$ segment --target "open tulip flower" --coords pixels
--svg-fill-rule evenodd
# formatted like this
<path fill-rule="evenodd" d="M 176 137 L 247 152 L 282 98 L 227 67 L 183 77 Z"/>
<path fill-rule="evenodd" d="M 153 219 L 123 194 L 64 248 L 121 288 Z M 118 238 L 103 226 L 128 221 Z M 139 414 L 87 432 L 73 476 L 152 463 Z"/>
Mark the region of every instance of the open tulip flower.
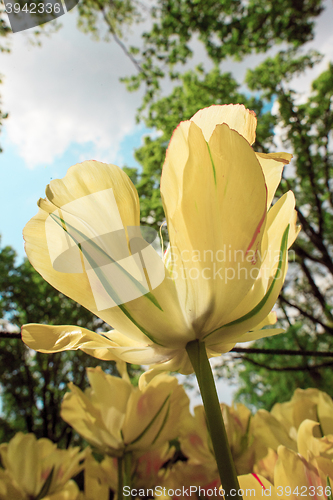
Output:
<path fill-rule="evenodd" d="M 274 479 L 272 483 L 262 476 L 255 474 L 250 474 L 242 476 L 238 478 L 242 493 L 243 498 L 264 497 L 268 497 L 274 500 L 283 499 L 281 500 L 294 499 L 302 496 L 308 499 L 325 500 L 332 498 L 333 476 L 333 465 L 331 460 L 314 457 L 311 452 L 307 451 L 307 458 L 291 450 L 284 446 L 280 445 L 278 449 L 278 457 L 274 469 Z"/>
<path fill-rule="evenodd" d="M 101 368 L 87 368 L 88 377 L 91 387 L 83 392 L 73 384 L 69 384 L 71 391 L 66 394 L 62 404 L 61 413 L 62 418 L 68 423 L 82 436 L 102 453 L 115 457 L 123 457 L 126 453 L 141 454 L 149 450 L 160 447 L 169 441 L 177 437 L 179 424 L 184 413 L 188 412 L 189 400 L 182 386 L 178 382 L 176 378 L 165 374 L 159 374 L 147 384 L 145 379 L 141 378 L 139 387 L 134 387 L 129 381 L 104 373 Z"/>
<path fill-rule="evenodd" d="M 314 388 L 303 389 L 297 388 L 293 396 L 290 401 L 282 403 L 276 403 L 273 407 L 270 413 L 283 425 L 289 435 L 297 439 L 297 431 L 300 425 L 305 419 L 309 419 L 319 423 L 323 435 L 333 434 L 333 399 L 326 393 Z M 319 431 L 317 431 L 319 436 Z"/>
<path fill-rule="evenodd" d="M 174 132 L 168 148 L 162 174 L 161 191 L 167 222 L 170 244 L 162 259 L 141 236 L 138 193 L 126 174 L 117 166 L 89 161 L 71 167 L 64 179 L 51 181 L 46 190 L 46 198 L 39 201 L 39 212 L 24 228 L 27 255 L 33 266 L 50 284 L 94 313 L 115 329 L 101 335 L 76 326 L 25 325 L 22 329 L 22 338 L 29 347 L 42 352 L 54 352 L 70 349 L 81 349 L 95 357 L 152 365 L 157 369 L 179 371 L 186 374 L 194 372 L 186 348 L 193 340 L 204 344 L 209 358 L 230 350 L 235 344 L 279 333 L 281 329 L 261 329 L 275 323 L 277 317 L 271 311 L 283 284 L 287 267 L 287 250 L 297 235 L 294 194 L 289 191 L 271 207 L 284 165 L 292 156 L 286 153 L 256 154 L 251 146 L 255 140 L 256 116 L 242 105 L 210 106 L 198 112 L 188 121 L 181 122 Z"/>

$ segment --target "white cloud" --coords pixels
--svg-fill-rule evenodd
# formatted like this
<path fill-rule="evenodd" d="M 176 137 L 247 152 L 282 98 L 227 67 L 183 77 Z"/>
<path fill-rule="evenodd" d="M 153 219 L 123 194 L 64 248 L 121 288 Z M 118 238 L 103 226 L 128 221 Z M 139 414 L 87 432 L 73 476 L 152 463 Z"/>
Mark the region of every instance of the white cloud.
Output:
<path fill-rule="evenodd" d="M 305 72 L 291 81 L 289 87 L 296 91 L 299 94 L 298 103 L 304 103 L 308 98 L 311 91 L 311 82 L 315 79 L 324 71 L 328 68 L 328 64 L 333 61 L 333 35 L 332 30 L 333 8 L 333 3 L 328 0 L 324 2 L 325 9 L 319 17 L 316 23 L 314 40 L 304 45 L 303 49 L 304 53 L 311 49 L 319 52 L 324 56 L 321 62 Z"/>
<path fill-rule="evenodd" d="M 76 27 L 75 10 L 73 15 L 66 15 L 61 18 L 64 27 L 49 38 L 43 38 L 41 48 L 29 46 L 25 32 L 12 35 L 12 54 L 0 54 L 0 58 L 4 80 L 1 90 L 3 100 L 2 109 L 9 111 L 10 115 L 6 123 L 7 135 L 29 168 L 51 164 L 73 144 L 85 145 L 90 144 L 95 158 L 104 161 L 121 163 L 119 146 L 124 137 L 135 130 L 135 112 L 141 102 L 141 92 L 130 93 L 126 91 L 125 85 L 119 82 L 119 77 L 135 73 L 136 69 L 115 43 L 94 42 L 86 35 L 80 33 Z M 306 45 L 321 51 L 325 54 L 325 60 L 314 69 L 291 83 L 304 95 L 308 91 L 311 80 L 327 67 L 327 62 L 333 58 L 333 37 L 330 26 L 333 10 L 331 2 L 327 0 L 326 11 L 320 16 L 314 42 Z M 268 55 L 254 54 L 238 64 L 229 60 L 223 63 L 223 70 L 233 72 L 238 81 L 242 81 L 247 67 L 254 67 Z M 194 39 L 192 46 L 195 55 L 186 67 L 191 67 L 205 59 L 204 50 L 198 41 Z M 135 28 L 132 44 L 138 43 L 140 28 Z M 169 93 L 173 84 L 165 81 L 163 88 L 164 93 Z M 274 47 L 271 51 L 276 52 L 281 47 Z"/>
<path fill-rule="evenodd" d="M 119 82 L 119 77 L 128 74 L 133 74 L 135 70 L 132 64 L 115 43 L 93 42 L 88 36 L 81 33 L 76 28 L 74 15 L 67 15 L 62 18 L 64 26 L 60 31 L 49 38 L 42 40 L 42 47 L 33 47 L 28 44 L 24 32 L 13 35 L 12 51 L 10 55 L 1 54 L 2 70 L 5 76 L 2 91 L 3 102 L 2 109 L 9 110 L 10 115 L 6 123 L 8 138 L 17 148 L 19 154 L 25 161 L 29 168 L 52 163 L 56 157 L 61 156 L 72 143 L 82 144 L 92 142 L 94 146 L 96 157 L 111 162 L 116 162 L 120 141 L 135 128 L 135 113 L 140 101 L 140 93 L 128 93 L 124 85 Z"/>

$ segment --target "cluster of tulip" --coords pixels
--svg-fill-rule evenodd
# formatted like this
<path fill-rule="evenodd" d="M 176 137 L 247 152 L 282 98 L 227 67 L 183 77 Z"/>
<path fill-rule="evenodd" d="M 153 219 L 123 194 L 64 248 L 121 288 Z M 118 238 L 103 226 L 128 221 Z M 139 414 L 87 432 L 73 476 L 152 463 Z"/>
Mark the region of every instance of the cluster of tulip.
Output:
<path fill-rule="evenodd" d="M 99 367 L 87 370 L 91 387 L 84 393 L 72 384 L 63 402 L 61 413 L 63 419 L 73 426 L 104 458 L 98 463 L 89 447 L 82 451 L 77 448 L 60 450 L 47 439 L 36 440 L 35 435 L 18 433 L 9 443 L 0 445 L 1 458 L 4 468 L 0 473 L 0 500 L 109 500 L 110 489 L 116 497 L 167 499 L 191 497 L 195 499 L 199 496 L 222 498 L 219 476 L 202 406 L 195 407 L 193 416 L 189 410 L 189 402 L 184 390 L 175 377 L 160 374 L 147 384 L 141 380 L 139 387 L 134 387 L 123 370 L 123 378 L 107 375 Z M 328 395 L 315 389 L 297 390 L 289 402 L 275 405 L 271 411 L 259 410 L 254 416 L 242 403 L 232 407 L 221 404 L 232 454 L 236 468 L 242 496 L 246 498 L 269 496 L 274 500 L 299 497 L 314 497 L 318 500 L 332 499 L 333 475 L 333 401 Z M 80 492 L 72 478 L 84 469 L 84 492 Z M 119 486 L 118 466 L 124 460 L 127 480 Z"/>
<path fill-rule="evenodd" d="M 46 189 L 46 198 L 38 200 L 39 212 L 26 226 L 24 233 L 28 258 L 37 271 L 53 286 L 94 313 L 114 328 L 102 335 L 77 326 L 25 325 L 22 329 L 22 340 L 31 348 L 44 353 L 80 349 L 100 359 L 150 365 L 152 369 L 144 374 L 137 391 L 120 379 L 113 383 L 98 370 L 89 370 L 92 391 L 85 395 L 73 387 L 63 406 L 63 417 L 95 446 L 118 460 L 118 497 L 124 494 L 122 486 L 128 487 L 141 469 L 146 467 L 145 480 L 151 476 L 150 458 L 143 459 L 142 453 L 154 453 L 158 464 L 171 463 L 159 471 L 157 480 L 169 484 L 184 484 L 188 480 L 197 484 L 222 483 L 227 497 L 236 491 L 235 500 L 240 500 L 239 482 L 222 417 L 209 359 L 229 351 L 239 342 L 246 342 L 283 332 L 280 328 L 271 328 L 276 322 L 276 314 L 272 311 L 287 273 L 288 249 L 298 235 L 294 194 L 289 191 L 272 205 L 284 166 L 293 156 L 287 153 L 257 153 L 252 149 L 257 121 L 255 113 L 238 104 L 211 107 L 198 111 L 191 119 L 180 123 L 172 135 L 162 170 L 161 191 L 170 243 L 162 258 L 140 233 L 140 207 L 138 193 L 127 175 L 117 166 L 90 161 L 71 167 L 63 179 L 53 180 Z M 204 424 L 203 413 L 198 409 L 195 419 L 202 420 L 201 431 L 188 439 L 176 431 L 186 399 L 174 380 L 160 373 L 174 370 L 186 374 L 195 372 L 201 392 L 211 441 L 201 435 Z M 178 436 L 185 454 L 188 447 L 195 450 L 186 461 L 173 463 L 173 451 L 159 447 Z M 230 422 L 233 422 L 233 410 L 224 410 Z M 242 441 L 235 444 L 235 450 L 243 446 Z M 202 456 L 210 457 L 203 466 Z M 190 416 L 187 428 L 192 428 Z"/>

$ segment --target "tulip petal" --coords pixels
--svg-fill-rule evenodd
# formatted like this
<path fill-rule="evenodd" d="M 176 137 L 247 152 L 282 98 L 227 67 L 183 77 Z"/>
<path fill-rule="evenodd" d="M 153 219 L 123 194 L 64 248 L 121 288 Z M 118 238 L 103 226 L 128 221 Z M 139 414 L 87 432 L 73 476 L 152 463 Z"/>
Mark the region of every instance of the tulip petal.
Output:
<path fill-rule="evenodd" d="M 246 140 L 226 125 L 217 125 L 208 145 L 204 139 L 201 130 L 193 123 L 185 122 L 176 129 L 168 149 L 162 176 L 161 193 L 166 212 L 171 249 L 172 270 L 171 275 L 175 280 L 186 314 L 196 331 L 198 338 L 223 322 L 226 315 L 237 306 L 252 285 L 261 264 L 255 259 L 260 247 L 266 212 L 266 190 L 263 174 L 255 155 Z M 188 150 L 187 162 L 180 165 L 178 149 Z M 238 278 L 240 267 L 243 275 Z M 180 176 L 183 183 L 177 183 Z M 253 258 L 246 258 L 250 252 Z"/>
<path fill-rule="evenodd" d="M 84 328 L 66 325 L 53 325 L 27 324 L 22 327 L 21 332 L 23 342 L 32 349 L 45 353 L 49 353 L 60 352 L 66 350 L 75 350 L 83 348 L 89 349 L 112 348 L 118 345 L 111 341 L 106 336 L 88 330 Z M 110 359 L 118 360 L 117 356 Z"/>
<path fill-rule="evenodd" d="M 138 254 L 130 255 L 127 247 L 129 240 L 116 236 L 122 227 L 128 238 L 130 229 L 135 240 L 145 241 L 139 236 L 139 204 L 137 192 L 128 177 L 118 167 L 97 162 L 85 162 L 71 168 L 62 180 L 51 182 L 46 191 L 49 199 L 41 202 L 39 212 L 26 226 L 24 232 L 28 257 L 35 269 L 53 286 L 91 311 L 106 322 L 125 333 L 129 337 L 146 344 L 148 340 L 161 345 L 167 337 L 176 345 L 184 345 L 195 337 L 187 334 L 187 323 L 180 306 L 174 283 L 168 276 L 162 261 L 151 245 L 145 247 L 141 252 L 144 262 L 148 267 L 148 282 Z M 128 253 L 131 267 L 127 268 L 125 263 L 121 264 L 126 270 L 117 278 L 117 282 L 129 300 L 126 304 L 119 304 L 109 280 L 105 277 L 105 267 L 109 271 L 109 265 L 101 268 L 93 264 L 112 250 L 110 265 L 114 273 L 113 263 L 124 253 L 124 245 Z M 148 287 L 145 295 L 131 278 L 139 267 Z M 56 255 L 60 256 L 67 245 L 66 258 L 60 261 L 60 271 L 55 269 Z M 84 240 L 84 245 L 73 240 L 82 238 L 82 234 L 86 234 L 88 240 Z M 67 243 L 66 235 L 71 227 L 72 239 Z M 131 299 L 127 295 L 130 288 L 137 298 Z M 64 216 L 61 206 L 66 208 Z M 136 264 L 130 259 L 136 257 Z M 60 224 L 66 227 L 65 233 Z M 109 234 L 112 241 L 109 246 Z M 59 237 L 59 230 L 64 236 Z"/>
<path fill-rule="evenodd" d="M 265 295 L 274 277 L 281 254 L 281 243 L 286 222 L 289 220 L 290 228 L 288 238 L 288 247 L 292 244 L 300 229 L 296 224 L 295 200 L 292 192 L 288 192 L 282 197 L 278 201 L 268 212 L 267 221 L 263 244 L 261 253 L 259 257 L 262 262 L 260 272 L 257 279 L 249 292 L 230 315 L 227 319 L 227 323 L 242 316 L 244 311 L 250 311 L 258 304 Z M 287 267 L 284 268 L 286 273 Z"/>
<path fill-rule="evenodd" d="M 276 335 L 281 333 L 285 333 L 285 329 L 281 328 L 276 328 L 272 329 L 260 329 L 251 331 L 241 336 L 239 340 L 238 339 L 238 343 L 243 343 L 260 339 Z"/>
<path fill-rule="evenodd" d="M 92 402 L 103 401 L 103 405 L 100 410 L 103 421 L 109 430 L 120 429 L 123 423 L 127 405 L 130 396 L 133 389 L 132 385 L 124 380 L 104 373 L 100 367 L 87 369 L 87 374 L 90 385 L 92 389 L 93 397 L 91 397 Z M 120 439 L 120 435 L 114 436 Z"/>
<path fill-rule="evenodd" d="M 301 490 L 309 491 L 309 496 L 311 496 L 317 500 L 323 500 L 327 498 L 323 493 L 324 488 L 319 489 L 318 486 L 327 486 L 322 483 L 318 470 L 312 464 L 308 462 L 302 457 L 294 452 L 283 446 L 279 446 L 278 451 L 278 455 L 279 457 L 274 470 L 274 483 L 277 490 L 281 485 L 284 489 L 289 485 L 291 492 Z M 308 488 L 312 487 L 312 491 Z"/>
<path fill-rule="evenodd" d="M 253 329 L 259 324 L 260 324 L 269 313 L 276 301 L 279 293 L 283 284 L 287 266 L 287 245 L 288 241 L 289 225 L 288 225 L 283 234 L 281 242 L 279 259 L 275 274 L 266 293 L 257 305 L 250 311 L 244 315 L 205 336 L 205 340 L 208 345 L 212 345 L 217 344 L 219 339 L 229 343 L 233 340 L 236 342 L 241 340 L 242 336 L 241 332 L 242 328 L 244 333 Z"/>
<path fill-rule="evenodd" d="M 99 408 L 94 405 L 89 396 L 91 391 L 84 393 L 77 387 L 70 382 L 69 387 L 72 392 L 66 393 L 61 406 L 61 417 L 68 423 L 81 435 L 93 445 L 99 448 L 102 442 L 106 452 L 109 447 L 115 450 L 122 449 L 121 433 L 119 428 L 107 429 L 100 415 Z"/>
<path fill-rule="evenodd" d="M 96 333 L 80 327 L 64 325 L 51 325 L 30 324 L 22 326 L 22 339 L 29 348 L 46 353 L 52 353 L 67 350 L 75 350 L 80 349 L 84 352 L 99 359 L 116 361 L 121 360 L 131 363 L 140 364 L 149 364 L 169 361 L 176 351 L 174 349 L 158 348 L 158 346 L 137 342 L 122 334 L 114 330 L 101 334 Z"/>
<path fill-rule="evenodd" d="M 191 119 L 203 132 L 206 141 L 208 142 L 214 130 L 216 125 L 224 123 L 228 125 L 231 129 L 235 130 L 247 140 L 252 145 L 255 140 L 255 132 L 257 124 L 256 116 L 254 112 L 247 109 L 241 104 L 231 104 L 227 105 L 214 105 L 198 111 Z"/>
<path fill-rule="evenodd" d="M 240 487 L 243 491 L 243 498 L 247 499 L 248 498 L 263 498 L 267 496 L 272 500 L 278 500 L 279 497 L 276 492 L 273 485 L 263 476 L 252 473 L 253 474 L 249 474 L 238 476 L 238 479 Z"/>
<path fill-rule="evenodd" d="M 286 153 L 274 153 L 270 154 L 256 153 L 258 159 L 263 171 L 267 188 L 267 210 L 271 206 L 276 190 L 281 180 L 284 165 L 289 163 L 293 155 Z"/>

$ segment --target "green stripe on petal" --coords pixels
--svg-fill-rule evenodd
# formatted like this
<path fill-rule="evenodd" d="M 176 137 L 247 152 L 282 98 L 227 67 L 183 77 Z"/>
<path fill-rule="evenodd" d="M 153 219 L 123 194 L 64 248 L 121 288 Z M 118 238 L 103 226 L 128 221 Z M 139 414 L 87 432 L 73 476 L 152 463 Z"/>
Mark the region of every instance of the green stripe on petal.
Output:
<path fill-rule="evenodd" d="M 44 483 L 40 491 L 36 497 L 35 496 L 35 500 L 40 500 L 44 498 L 48 493 L 51 485 L 55 467 L 53 466 Z"/>
<path fill-rule="evenodd" d="M 161 346 L 163 345 L 157 342 L 151 334 L 142 326 L 137 322 L 123 304 L 119 303 L 120 299 L 116 292 L 110 284 L 108 280 L 93 258 L 84 250 L 79 242 L 75 238 L 72 234 L 68 233 L 67 229 L 62 225 L 63 228 L 70 236 L 86 258 L 91 266 L 94 270 L 104 288 L 109 295 L 116 303 L 118 302 L 117 306 L 136 327 L 154 343 Z M 112 262 L 117 264 L 121 269 L 123 269 L 118 263 L 104 252 L 99 246 L 92 242 L 93 246 L 97 247 L 97 249 L 104 253 L 103 254 L 107 255 Z M 85 235 L 71 226 L 80 236 L 85 236 Z M 58 219 L 61 220 L 62 224 L 66 224 L 64 220 L 56 216 L 53 216 Z M 59 222 L 52 217 L 55 221 L 59 226 Z M 122 270 L 127 274 L 129 274 L 126 270 Z M 133 278 L 136 282 L 135 278 Z"/>
<path fill-rule="evenodd" d="M 214 163 L 211 152 L 208 142 L 206 142 L 210 158 L 213 170 L 214 180 L 215 186 L 217 185 L 216 172 L 215 164 Z"/>
<path fill-rule="evenodd" d="M 148 431 L 152 426 L 160 414 L 170 398 L 171 394 L 169 394 L 166 398 L 162 404 L 160 408 L 152 419 L 146 427 L 140 434 L 140 435 L 135 438 L 134 440 L 129 443 L 126 444 L 128 445 L 132 445 L 138 442 Z M 158 438 L 156 436 L 154 441 Z"/>
<path fill-rule="evenodd" d="M 158 439 L 162 432 L 169 417 L 170 409 L 170 405 L 169 405 L 166 413 L 160 428 L 153 441 L 152 444 L 156 444 L 155 443 Z"/>
<path fill-rule="evenodd" d="M 205 339 L 217 331 L 221 330 L 224 328 L 240 324 L 249 319 L 253 317 L 264 307 L 270 296 L 273 290 L 275 283 L 276 279 L 278 278 L 282 268 L 284 257 L 287 251 L 288 237 L 290 225 L 288 225 L 285 230 L 281 241 L 280 252 L 279 260 L 277 269 L 275 275 L 269 288 L 265 295 L 262 299 L 253 309 L 243 316 L 227 324 L 220 327 L 206 335 L 204 338 Z"/>
<path fill-rule="evenodd" d="M 138 289 L 142 296 L 144 296 L 163 312 L 163 310 L 156 298 L 151 292 L 146 292 L 146 289 L 129 273 L 116 261 L 92 240 L 87 240 L 85 235 L 79 230 L 74 227 L 69 223 L 63 219 L 59 217 L 54 214 L 50 214 L 50 216 L 72 239 L 90 263 L 90 266 L 92 261 L 96 267 L 91 266 L 94 270 L 99 267 L 95 261 L 91 257 L 90 259 L 89 253 L 83 251 L 81 244 L 74 238 L 73 234 L 69 233 L 65 226 L 67 226 L 76 233 L 82 238 L 86 241 L 89 241 L 93 248 L 100 252 L 101 254 L 109 259 L 111 263 L 114 263 L 124 274 Z M 113 295 L 109 295 L 115 302 L 120 301 L 119 296 L 115 293 L 116 301 L 113 297 Z M 61 223 L 60 225 L 59 220 Z"/>

